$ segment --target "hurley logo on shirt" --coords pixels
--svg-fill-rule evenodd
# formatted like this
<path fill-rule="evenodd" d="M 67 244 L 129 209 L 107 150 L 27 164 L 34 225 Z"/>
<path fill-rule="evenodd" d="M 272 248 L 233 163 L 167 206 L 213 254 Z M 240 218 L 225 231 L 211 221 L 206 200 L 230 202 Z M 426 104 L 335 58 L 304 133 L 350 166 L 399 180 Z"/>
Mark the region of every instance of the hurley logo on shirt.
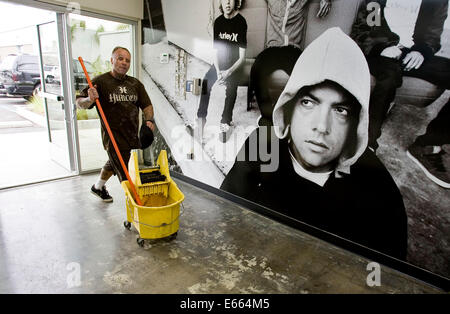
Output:
<path fill-rule="evenodd" d="M 127 87 L 123 86 L 119 86 L 121 87 L 118 87 L 118 93 L 116 93 L 117 91 L 117 89 L 115 93 L 111 93 L 109 94 L 109 98 L 110 102 L 115 104 L 117 102 L 135 102 L 138 100 L 138 96 L 134 94 L 128 95 Z"/>
<path fill-rule="evenodd" d="M 238 40 L 238 33 L 235 33 L 229 34 L 225 32 L 224 33 L 220 32 L 219 35 L 220 39 L 237 42 Z"/>

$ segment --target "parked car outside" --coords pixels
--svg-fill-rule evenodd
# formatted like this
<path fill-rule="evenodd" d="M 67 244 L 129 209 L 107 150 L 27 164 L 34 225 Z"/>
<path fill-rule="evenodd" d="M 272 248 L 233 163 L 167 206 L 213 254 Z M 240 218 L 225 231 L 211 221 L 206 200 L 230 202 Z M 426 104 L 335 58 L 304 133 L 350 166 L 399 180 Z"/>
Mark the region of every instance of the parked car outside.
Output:
<path fill-rule="evenodd" d="M 8 55 L 0 65 L 0 84 L 3 85 L 3 90 L 7 95 L 28 97 L 34 94 L 32 93 L 40 83 L 39 63 L 38 56 L 26 54 L 22 54 L 18 55 Z"/>
<path fill-rule="evenodd" d="M 6 95 L 6 89 L 2 83 L 0 81 L 0 95 Z"/>
<path fill-rule="evenodd" d="M 80 63 L 77 59 L 73 60 L 74 81 L 75 89 L 76 91 L 80 91 L 87 87 L 88 85 L 85 75 Z M 89 61 L 84 61 L 84 64 L 88 73 L 92 79 L 92 73 L 96 72 L 95 71 L 92 65 Z"/>
<path fill-rule="evenodd" d="M 84 72 L 78 60 L 73 58 L 73 63 L 74 85 L 75 91 L 78 92 L 82 90 L 89 85 L 86 80 Z M 60 86 L 61 83 L 60 78 L 60 70 L 58 66 L 54 66 L 47 76 L 46 81 L 49 85 L 56 85 Z M 95 71 L 92 65 L 89 61 L 84 61 L 85 66 L 88 73 L 91 77 Z"/>
<path fill-rule="evenodd" d="M 41 88 L 41 84 L 39 66 L 39 60 L 38 56 L 25 54 L 19 55 L 8 55 L 0 65 L 0 95 L 5 94 L 9 96 L 21 96 L 27 99 L 32 96 L 37 94 Z M 47 92 L 60 94 L 60 71 L 59 66 L 44 65 L 44 74 L 46 78 L 47 88 Z M 76 91 L 80 91 L 89 85 L 88 84 L 81 66 L 77 59 L 73 59 L 74 85 Z M 90 75 L 95 72 L 91 62 L 84 61 L 87 70 Z"/>

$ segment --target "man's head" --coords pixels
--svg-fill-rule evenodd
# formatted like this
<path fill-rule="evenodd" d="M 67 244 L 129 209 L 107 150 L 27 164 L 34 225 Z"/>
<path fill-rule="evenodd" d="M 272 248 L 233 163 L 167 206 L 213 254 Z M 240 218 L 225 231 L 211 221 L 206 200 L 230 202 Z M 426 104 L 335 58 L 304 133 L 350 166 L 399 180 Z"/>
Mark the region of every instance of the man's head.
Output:
<path fill-rule="evenodd" d="M 356 129 L 358 124 L 361 106 L 352 94 L 333 81 L 327 80 L 316 85 L 303 87 L 285 108 L 285 122 L 290 125 L 290 147 L 298 162 L 306 169 L 313 172 L 325 172 L 334 170 L 338 160 L 344 150 L 354 152 L 355 148 Z"/>
<path fill-rule="evenodd" d="M 123 47 L 115 47 L 112 52 L 111 60 L 113 76 L 118 77 L 123 77 L 128 71 L 130 67 L 131 63 L 131 55 L 128 49 L 127 49 Z"/>
<path fill-rule="evenodd" d="M 219 0 L 219 9 L 221 13 L 228 16 L 232 14 L 235 11 L 237 11 L 242 7 L 243 3 L 244 0 Z"/>

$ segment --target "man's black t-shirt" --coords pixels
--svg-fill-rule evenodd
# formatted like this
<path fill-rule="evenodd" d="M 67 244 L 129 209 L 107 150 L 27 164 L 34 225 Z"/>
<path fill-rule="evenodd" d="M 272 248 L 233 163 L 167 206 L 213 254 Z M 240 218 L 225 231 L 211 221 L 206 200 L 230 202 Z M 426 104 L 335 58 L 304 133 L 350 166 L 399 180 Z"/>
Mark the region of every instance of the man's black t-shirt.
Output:
<path fill-rule="evenodd" d="M 120 150 L 124 150 L 140 148 L 140 144 L 138 136 L 139 112 L 139 108 L 143 109 L 150 105 L 151 102 L 142 83 L 134 77 L 126 76 L 122 79 L 114 78 L 110 72 L 107 72 L 94 78 L 92 81 L 93 85 L 97 85 L 97 89 L 99 96 L 99 100 L 109 125 Z M 108 134 L 102 120 L 101 119 L 102 129 L 102 137 L 104 148 L 107 150 L 113 147 Z M 76 97 L 87 97 L 88 86 Z M 90 108 L 94 107 L 94 103 Z"/>
<path fill-rule="evenodd" d="M 220 70 L 225 70 L 231 67 L 239 58 L 239 48 L 247 48 L 247 24 L 245 18 L 238 13 L 237 15 L 230 19 L 225 18 L 223 14 L 217 17 L 214 23 L 214 49 L 217 49 L 218 53 L 219 67 Z"/>

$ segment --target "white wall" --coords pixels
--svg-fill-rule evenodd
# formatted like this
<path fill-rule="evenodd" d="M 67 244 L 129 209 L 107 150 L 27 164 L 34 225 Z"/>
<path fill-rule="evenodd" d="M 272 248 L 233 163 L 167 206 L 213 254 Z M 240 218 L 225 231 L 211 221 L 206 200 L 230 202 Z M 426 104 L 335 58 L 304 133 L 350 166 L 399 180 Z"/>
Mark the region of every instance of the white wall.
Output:
<path fill-rule="evenodd" d="M 112 49 L 120 43 L 120 46 L 126 47 L 132 52 L 134 47 L 131 42 L 131 36 L 129 31 L 116 31 L 114 32 L 104 32 L 99 34 L 100 45 L 100 55 L 102 60 L 109 60 L 111 56 Z"/>
<path fill-rule="evenodd" d="M 161 0 L 168 40 L 182 48 L 191 54 L 209 63 L 212 61 L 212 26 L 210 20 L 210 14 L 214 15 L 214 12 L 210 12 L 211 8 L 211 0 Z"/>
<path fill-rule="evenodd" d="M 72 56 L 75 60 L 78 56 L 82 56 L 84 60 L 91 62 L 95 61 L 99 54 L 99 45 L 95 42 L 94 38 L 96 31 L 89 29 L 84 30 L 80 29 L 76 29 L 73 34 L 74 35 L 71 41 L 72 45 Z"/>

